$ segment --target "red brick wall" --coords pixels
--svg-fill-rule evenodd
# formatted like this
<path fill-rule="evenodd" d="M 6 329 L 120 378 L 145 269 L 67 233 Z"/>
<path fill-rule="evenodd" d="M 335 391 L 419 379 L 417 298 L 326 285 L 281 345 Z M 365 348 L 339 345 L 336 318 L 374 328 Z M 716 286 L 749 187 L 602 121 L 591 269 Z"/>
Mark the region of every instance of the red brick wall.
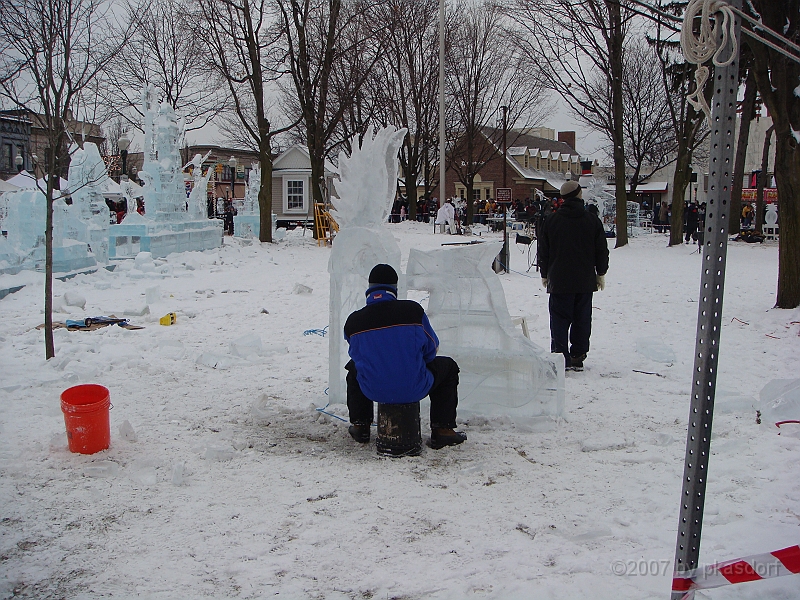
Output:
<path fill-rule="evenodd" d="M 558 141 L 566 143 L 574 150 L 576 150 L 576 131 L 563 131 L 558 133 Z"/>
<path fill-rule="evenodd" d="M 493 190 L 503 186 L 503 160 L 501 155 L 497 154 L 494 158 L 489 161 L 479 173 L 481 178 L 484 183 L 489 182 L 493 182 Z M 507 176 L 506 187 L 512 188 L 512 199 L 524 200 L 526 197 L 533 198 L 532 186 L 528 183 L 521 184 L 514 181 L 519 177 L 513 166 L 509 164 L 506 172 Z M 456 184 L 459 183 L 456 172 L 452 169 L 448 169 L 446 175 L 446 182 L 447 198 L 454 197 Z M 432 196 L 440 197 L 438 185 L 432 192 Z M 509 161 L 516 159 L 509 157 Z"/>

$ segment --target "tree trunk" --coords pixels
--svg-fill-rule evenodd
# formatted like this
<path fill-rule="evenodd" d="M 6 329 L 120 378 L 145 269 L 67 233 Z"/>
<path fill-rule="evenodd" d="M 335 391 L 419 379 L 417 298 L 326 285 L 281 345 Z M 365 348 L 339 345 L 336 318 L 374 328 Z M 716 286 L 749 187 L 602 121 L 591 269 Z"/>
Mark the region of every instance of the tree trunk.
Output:
<path fill-rule="evenodd" d="M 763 230 L 765 205 L 764 196 L 764 190 L 767 185 L 768 177 L 768 160 L 772 134 L 774 130 L 774 124 L 766 131 L 763 148 L 761 166 L 761 173 L 759 174 L 757 186 L 756 199 L 755 231 L 760 232 Z"/>
<path fill-rule="evenodd" d="M 416 172 L 411 167 L 406 171 L 405 178 L 406 196 L 408 204 L 407 218 L 412 221 L 416 220 L 416 205 L 417 187 Z"/>
<path fill-rule="evenodd" d="M 776 308 L 792 309 L 800 306 L 800 246 L 797 242 L 800 237 L 800 206 L 797 201 L 800 196 L 800 149 L 790 130 L 776 133 L 776 151 L 774 168 L 779 198 L 779 252 L 778 285 Z"/>
<path fill-rule="evenodd" d="M 682 228 L 683 220 L 683 210 L 685 199 L 686 188 L 690 180 L 690 166 L 691 156 L 688 148 L 684 145 L 679 145 L 673 182 L 672 197 L 672 214 L 670 222 L 670 237 L 669 246 L 679 245 L 683 244 L 683 232 Z"/>
<path fill-rule="evenodd" d="M 53 333 L 52 308 L 53 292 L 53 187 L 54 178 L 52 174 L 54 161 L 50 155 L 46 169 L 47 182 L 46 196 L 45 263 L 44 307 L 45 325 L 44 331 L 45 339 L 46 360 L 55 357 Z"/>
<path fill-rule="evenodd" d="M 729 233 L 734 234 L 739 233 L 740 229 L 742 205 L 741 197 L 742 193 L 745 161 L 749 138 L 750 124 L 753 119 L 757 89 L 754 72 L 751 68 L 746 79 L 744 96 L 742 106 L 740 125 L 735 157 L 733 181 L 729 219 Z"/>
<path fill-rule="evenodd" d="M 624 125 L 623 88 L 623 37 L 621 13 L 619 0 L 607 0 L 609 4 L 610 29 L 609 36 L 609 50 L 612 74 L 611 91 L 612 98 L 613 146 L 613 154 L 615 169 L 616 205 L 616 242 L 615 247 L 620 247 L 628 244 L 627 223 L 627 196 L 625 186 Z"/>
<path fill-rule="evenodd" d="M 260 216 L 259 221 L 259 240 L 262 242 L 273 242 L 272 233 L 272 203 L 273 171 L 270 145 L 267 141 L 266 148 L 261 147 L 259 159 L 261 167 L 260 178 L 260 187 L 258 196 L 259 212 Z"/>

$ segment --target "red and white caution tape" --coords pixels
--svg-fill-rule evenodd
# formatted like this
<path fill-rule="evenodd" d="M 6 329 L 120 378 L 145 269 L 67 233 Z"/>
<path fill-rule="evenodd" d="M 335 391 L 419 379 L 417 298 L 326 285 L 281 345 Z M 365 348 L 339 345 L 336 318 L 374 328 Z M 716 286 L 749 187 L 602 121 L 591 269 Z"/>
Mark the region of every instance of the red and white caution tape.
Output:
<path fill-rule="evenodd" d="M 753 581 L 795 574 L 800 574 L 800 546 L 796 545 L 769 553 L 761 554 L 701 567 L 688 571 L 674 573 L 672 592 L 688 592 L 683 598 L 690 600 L 693 596 L 693 591 L 699 589 L 709 589 L 726 585 Z"/>

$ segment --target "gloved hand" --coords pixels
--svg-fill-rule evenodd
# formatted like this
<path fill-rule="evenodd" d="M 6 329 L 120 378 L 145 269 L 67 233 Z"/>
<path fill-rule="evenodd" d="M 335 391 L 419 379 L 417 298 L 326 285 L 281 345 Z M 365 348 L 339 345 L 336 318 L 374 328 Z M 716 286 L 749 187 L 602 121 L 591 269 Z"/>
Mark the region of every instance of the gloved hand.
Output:
<path fill-rule="evenodd" d="M 547 289 L 548 280 L 546 278 L 542 278 L 542 285 L 544 289 Z"/>
<path fill-rule="evenodd" d="M 605 286 L 605 279 L 604 275 L 597 275 L 596 277 L 597 291 L 601 291 L 604 290 Z"/>

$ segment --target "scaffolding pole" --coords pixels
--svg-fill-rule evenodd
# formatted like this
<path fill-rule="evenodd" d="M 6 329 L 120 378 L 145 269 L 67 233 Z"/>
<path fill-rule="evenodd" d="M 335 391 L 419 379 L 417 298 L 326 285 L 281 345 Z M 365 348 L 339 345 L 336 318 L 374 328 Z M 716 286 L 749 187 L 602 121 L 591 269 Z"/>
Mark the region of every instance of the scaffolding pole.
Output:
<path fill-rule="evenodd" d="M 710 127 L 711 131 L 710 144 L 709 185 L 702 257 L 701 277 L 691 398 L 674 569 L 676 577 L 698 566 L 706 485 L 707 481 L 719 351 L 729 221 L 739 216 L 729 214 L 733 173 L 739 58 L 737 54 L 729 65 L 715 68 L 713 80 L 707 84 L 714 85 Z M 671 600 L 693 600 L 694 590 L 673 587 Z M 737 15 L 733 25 L 734 47 L 738 53 L 741 21 Z M 730 5 L 741 10 L 742 0 L 731 0 Z M 723 43 L 723 27 L 719 27 L 718 45 Z"/>

